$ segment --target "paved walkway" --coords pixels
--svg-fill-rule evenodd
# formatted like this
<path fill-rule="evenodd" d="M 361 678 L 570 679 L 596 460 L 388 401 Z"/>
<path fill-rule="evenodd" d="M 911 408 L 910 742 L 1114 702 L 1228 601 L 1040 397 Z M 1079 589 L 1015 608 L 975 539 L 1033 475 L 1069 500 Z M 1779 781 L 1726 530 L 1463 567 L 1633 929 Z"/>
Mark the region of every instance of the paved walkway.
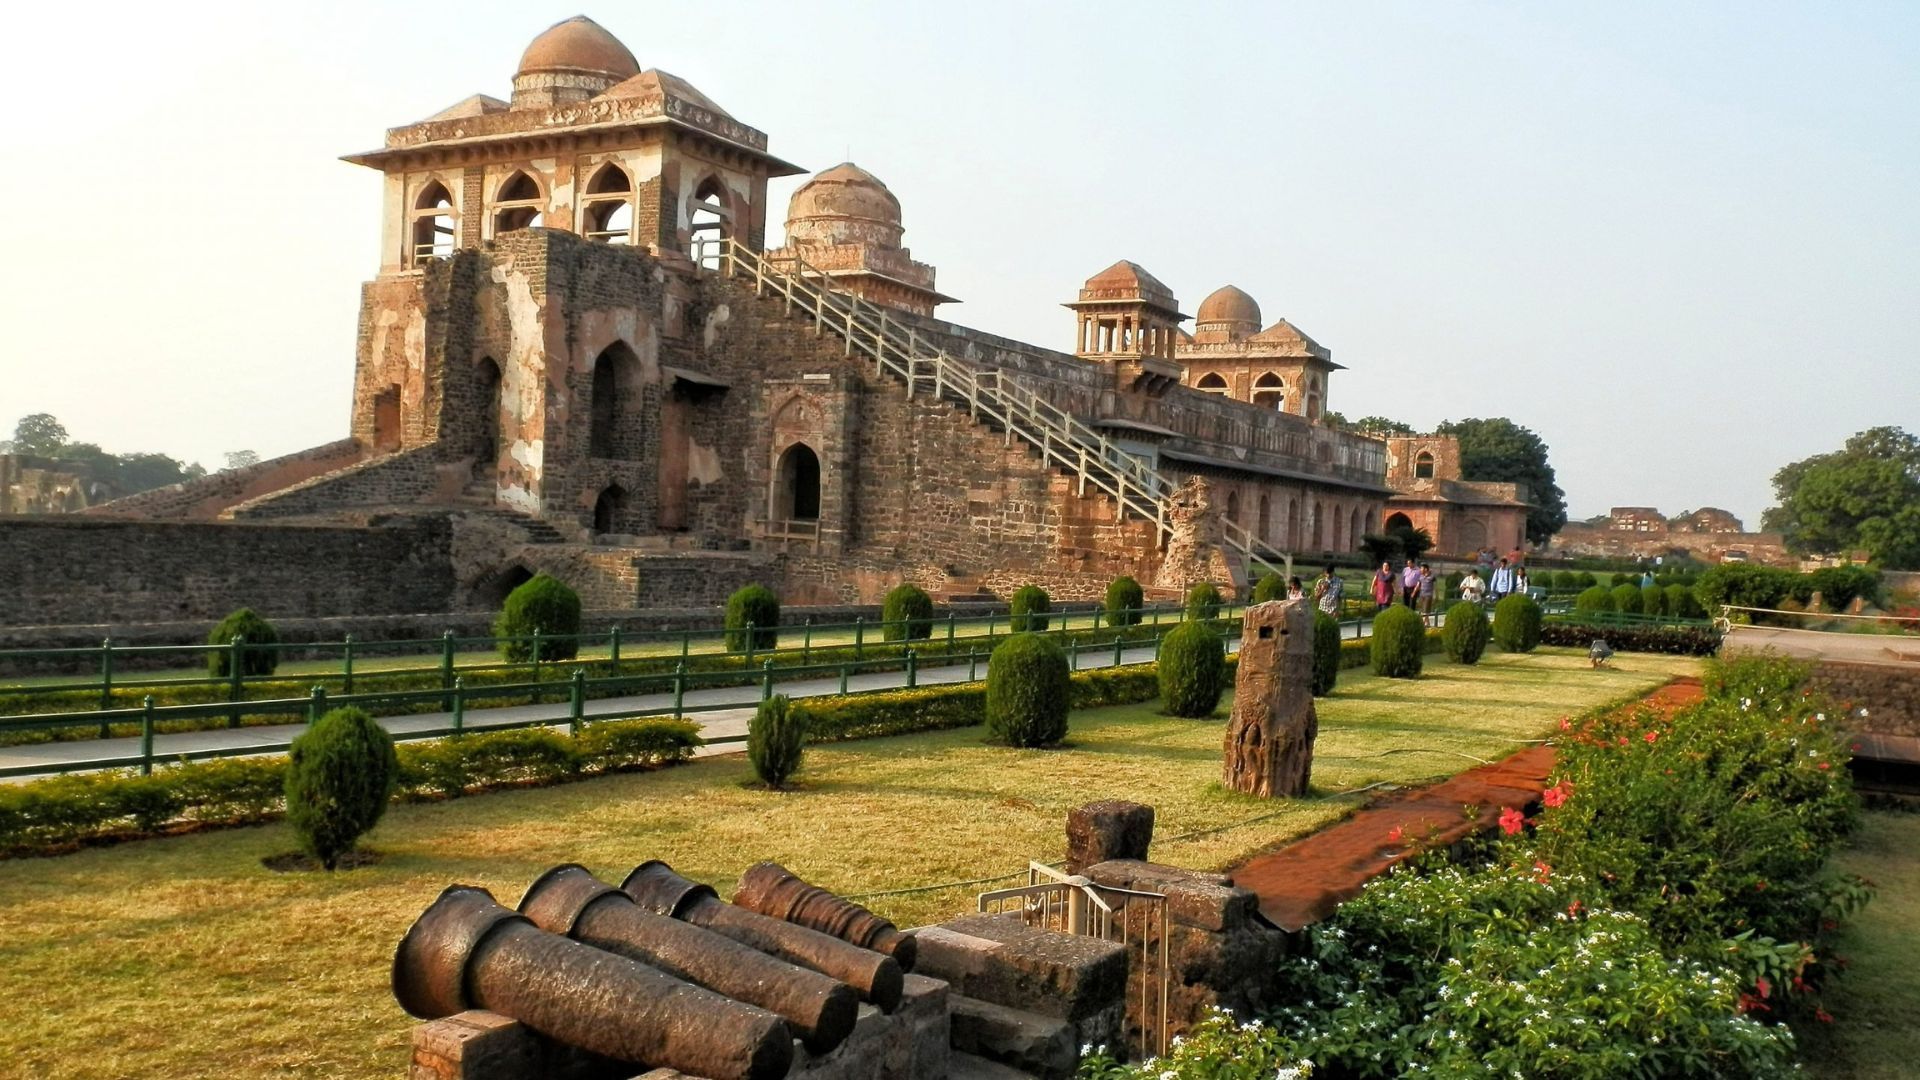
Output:
<path fill-rule="evenodd" d="M 707 710 L 686 714 L 700 726 L 703 738 L 734 740 L 702 747 L 695 756 L 736 752 L 761 696 L 758 684 L 687 691 L 682 699 L 684 708 Z M 0 748 L 0 769 L 34 767 L 44 773 L 84 771 L 91 762 L 139 757 L 141 750 L 138 737 L 40 743 Z M 251 748 L 263 754 L 284 752 L 290 741 L 306 729 L 304 724 L 284 724 L 155 735 L 153 751 L 156 760 L 210 750 L 230 750 L 243 757 Z M 568 724 L 566 701 L 464 711 L 463 726 L 470 731 L 550 719 L 557 728 Z M 646 710 L 670 713 L 674 704 L 671 692 L 585 701 L 583 711 L 585 718 Z M 451 728 L 454 718 L 449 711 L 380 718 L 380 724 L 397 735 Z M 837 695 L 838 676 L 775 683 L 779 692 L 795 698 Z M 968 663 L 948 665 L 921 664 L 916 672 L 918 687 L 966 682 Z M 854 674 L 848 678 L 848 692 L 905 687 L 905 671 Z M 1151 642 L 1122 649 L 1122 665 L 1149 663 L 1154 659 L 1155 647 Z M 1078 671 L 1113 666 L 1111 649 L 1085 652 L 1079 657 Z M 983 679 L 988 665 L 983 659 L 978 670 Z M 1236 637 L 1229 639 L 1229 649 L 1238 648 Z"/>
<path fill-rule="evenodd" d="M 1899 664 L 1911 665 L 1920 664 L 1920 639 L 1912 636 L 1820 631 L 1792 628 L 1737 625 L 1730 628 L 1724 640 L 1723 653 L 1732 653 L 1776 651 L 1790 657 L 1858 663 Z"/>

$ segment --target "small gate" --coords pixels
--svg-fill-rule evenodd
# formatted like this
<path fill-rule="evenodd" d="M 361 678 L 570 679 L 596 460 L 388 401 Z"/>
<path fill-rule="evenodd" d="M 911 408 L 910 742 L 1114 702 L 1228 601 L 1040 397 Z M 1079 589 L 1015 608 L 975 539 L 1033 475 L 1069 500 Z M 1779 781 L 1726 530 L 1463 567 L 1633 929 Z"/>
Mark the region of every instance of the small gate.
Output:
<path fill-rule="evenodd" d="M 1069 875 L 1040 862 L 1029 862 L 1028 884 L 978 894 L 978 911 L 988 914 L 1018 914 L 1026 925 L 1122 943 L 1128 952 L 1128 1019 L 1139 1029 L 1138 1052 L 1141 1058 L 1162 1056 L 1167 1052 L 1170 973 L 1166 898 L 1164 894 L 1098 885 L 1082 875 Z"/>

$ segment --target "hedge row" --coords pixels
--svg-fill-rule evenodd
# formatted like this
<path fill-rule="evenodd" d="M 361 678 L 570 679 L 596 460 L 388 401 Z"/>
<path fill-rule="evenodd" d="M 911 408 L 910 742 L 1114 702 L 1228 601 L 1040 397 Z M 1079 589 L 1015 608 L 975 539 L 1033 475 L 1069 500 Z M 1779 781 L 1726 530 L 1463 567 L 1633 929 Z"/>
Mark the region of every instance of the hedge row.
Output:
<path fill-rule="evenodd" d="M 132 770 L 61 776 L 19 785 L 0 786 L 0 852 L 12 854 L 56 851 L 102 837 L 127 838 L 155 834 L 174 822 L 231 825 L 263 821 L 282 811 L 287 759 L 283 756 L 185 763 L 142 775 Z M 396 799 L 451 797 L 505 785 L 558 782 L 631 769 L 653 768 L 686 760 L 701 743 L 696 723 L 666 719 L 596 722 L 574 736 L 543 728 L 471 733 L 435 741 L 404 743 L 397 748 L 400 770 Z"/>
<path fill-rule="evenodd" d="M 1603 639 L 1616 651 L 1705 656 L 1716 654 L 1721 636 L 1710 627 L 1644 626 L 1593 626 L 1575 622 L 1549 621 L 1542 626 L 1540 639 L 1542 644 L 1586 648 L 1596 639 Z"/>

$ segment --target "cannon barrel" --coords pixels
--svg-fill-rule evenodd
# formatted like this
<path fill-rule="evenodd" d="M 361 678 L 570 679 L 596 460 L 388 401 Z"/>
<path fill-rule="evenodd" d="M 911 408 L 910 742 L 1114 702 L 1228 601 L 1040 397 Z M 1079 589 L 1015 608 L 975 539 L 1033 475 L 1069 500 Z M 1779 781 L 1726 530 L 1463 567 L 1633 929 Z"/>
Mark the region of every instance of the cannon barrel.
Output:
<path fill-rule="evenodd" d="M 496 1012 L 560 1042 L 627 1063 L 670 1068 L 716 1080 L 766 1080 L 787 1075 L 794 1049 L 786 1024 L 774 1014 L 696 986 L 634 960 L 543 931 L 526 918 L 500 905 L 484 889 L 458 885 L 448 888 L 413 924 L 395 951 L 392 980 L 395 998 L 414 1017 L 435 1019 L 476 1007 Z"/>
<path fill-rule="evenodd" d="M 904 976 L 899 964 L 892 958 L 826 934 L 749 911 L 721 901 L 712 888 L 680 876 L 666 864 L 656 860 L 642 863 L 625 880 L 620 888 L 643 908 L 710 930 L 748 946 L 837 979 L 853 988 L 861 998 L 890 1013 L 899 1005 L 904 987 Z"/>
<path fill-rule="evenodd" d="M 520 912 L 544 930 L 645 963 L 678 978 L 762 1008 L 783 1018 L 813 1053 L 832 1051 L 850 1034 L 856 1020 L 859 1001 L 855 991 L 831 977 L 760 952 L 714 932 L 643 909 L 629 897 L 580 866 L 570 864 L 553 868 L 533 883 L 519 904 Z"/>
<path fill-rule="evenodd" d="M 918 954 L 914 937 L 899 931 L 896 925 L 866 908 L 809 883 L 775 862 L 760 862 L 749 868 L 743 875 L 732 901 L 735 905 L 766 916 L 813 929 L 894 958 L 904 972 L 911 972 Z"/>

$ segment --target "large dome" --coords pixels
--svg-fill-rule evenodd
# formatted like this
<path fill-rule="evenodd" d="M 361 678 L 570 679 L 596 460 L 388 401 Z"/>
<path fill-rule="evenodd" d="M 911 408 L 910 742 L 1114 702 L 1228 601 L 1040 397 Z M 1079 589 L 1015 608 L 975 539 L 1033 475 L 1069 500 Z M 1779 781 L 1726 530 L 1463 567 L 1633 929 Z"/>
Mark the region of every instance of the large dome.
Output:
<path fill-rule="evenodd" d="M 523 53 L 516 75 L 539 73 L 579 73 L 606 76 L 617 82 L 641 73 L 640 68 L 631 52 L 616 38 L 593 20 L 581 15 L 557 23 L 536 37 Z"/>
<path fill-rule="evenodd" d="M 1232 285 L 1226 285 L 1209 294 L 1200 304 L 1196 316 L 1196 324 L 1233 322 L 1250 324 L 1258 328 L 1263 318 L 1258 304 L 1249 294 Z"/>
<path fill-rule="evenodd" d="M 865 170 L 849 162 L 824 170 L 798 189 L 791 198 L 786 226 L 788 242 L 823 243 L 877 242 L 898 247 L 902 233 L 901 204 L 884 183 Z"/>

